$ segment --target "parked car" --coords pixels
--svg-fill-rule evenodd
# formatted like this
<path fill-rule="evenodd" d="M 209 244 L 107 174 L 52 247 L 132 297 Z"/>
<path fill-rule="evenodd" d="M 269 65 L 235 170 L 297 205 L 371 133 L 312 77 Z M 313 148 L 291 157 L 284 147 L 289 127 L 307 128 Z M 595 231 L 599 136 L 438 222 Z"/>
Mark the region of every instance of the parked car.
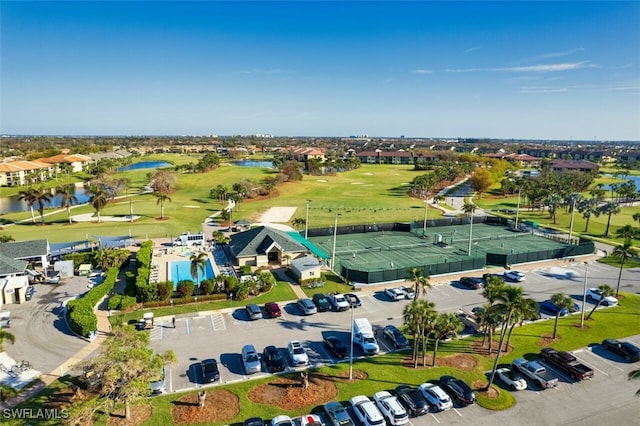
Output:
<path fill-rule="evenodd" d="M 349 349 L 345 343 L 344 343 L 338 338 L 334 336 L 328 336 L 323 339 L 324 344 L 331 353 L 338 358 L 342 359 L 347 357 Z"/>
<path fill-rule="evenodd" d="M 261 362 L 257 352 L 256 351 L 254 346 L 250 344 L 243 346 L 241 354 L 245 374 L 252 374 L 257 373 L 261 371 Z"/>
<path fill-rule="evenodd" d="M 557 351 L 551 348 L 543 348 L 540 353 L 542 359 L 552 364 L 568 373 L 574 380 L 585 380 L 592 379 L 594 374 L 593 369 L 584 364 L 580 363 L 574 355 L 565 351 Z"/>
<path fill-rule="evenodd" d="M 396 288 L 399 291 L 404 295 L 405 299 L 411 300 L 415 299 L 416 293 L 413 287 L 400 286 Z"/>
<path fill-rule="evenodd" d="M 399 290 L 396 288 L 385 288 L 384 291 L 385 295 L 391 299 L 392 301 L 396 301 L 400 300 L 405 299 L 405 297 L 403 293 Z"/>
<path fill-rule="evenodd" d="M 254 320 L 261 319 L 263 315 L 262 316 L 262 312 L 260 308 L 257 304 L 249 304 L 247 305 L 246 306 L 246 310 L 250 320 Z"/>
<path fill-rule="evenodd" d="M 401 385 L 396 388 L 396 394 L 398 399 L 405 408 L 410 416 L 414 417 L 426 414 L 429 412 L 429 405 L 427 401 L 419 390 L 406 385 Z"/>
<path fill-rule="evenodd" d="M 527 388 L 527 383 L 525 379 L 518 373 L 514 369 L 507 367 L 496 369 L 498 377 L 510 388 L 515 391 L 524 390 Z"/>
<path fill-rule="evenodd" d="M 321 312 L 325 311 L 329 311 L 333 308 L 332 307 L 329 301 L 324 294 L 320 293 L 317 293 L 313 295 L 312 299 L 317 308 L 318 311 Z"/>
<path fill-rule="evenodd" d="M 576 312 L 580 310 L 580 306 L 576 303 L 574 303 L 573 307 L 570 309 L 563 308 L 560 310 L 558 308 L 550 299 L 548 299 L 539 303 L 539 310 L 541 313 L 545 313 L 549 315 L 555 316 L 560 311 L 560 316 L 564 316 L 571 312 Z"/>
<path fill-rule="evenodd" d="M 243 426 L 264 426 L 264 421 L 262 418 L 258 417 L 254 417 L 247 419 L 243 422 Z"/>
<path fill-rule="evenodd" d="M 299 308 L 303 315 L 309 315 L 316 314 L 317 312 L 317 308 L 316 306 L 311 299 L 306 298 L 302 298 L 298 300 L 297 304 Z"/>
<path fill-rule="evenodd" d="M 201 361 L 202 379 L 203 383 L 211 383 L 216 381 L 220 379 L 220 374 L 218 364 L 215 359 L 206 359 Z"/>
<path fill-rule="evenodd" d="M 409 341 L 404 335 L 396 326 L 392 325 L 386 325 L 383 330 L 383 336 L 388 340 L 393 343 L 395 349 L 407 347 L 409 346 Z"/>
<path fill-rule="evenodd" d="M 300 426 L 322 426 L 324 425 L 321 420 L 319 416 L 315 414 L 306 414 L 300 417 Z"/>
<path fill-rule="evenodd" d="M 269 302 L 265 304 L 265 311 L 268 318 L 273 318 L 280 317 L 282 314 L 281 309 L 277 303 L 273 302 Z"/>
<path fill-rule="evenodd" d="M 286 370 L 286 362 L 284 357 L 278 349 L 275 346 L 271 345 L 264 348 L 263 354 L 263 358 L 267 367 L 268 371 L 273 372 L 280 372 Z"/>
<path fill-rule="evenodd" d="M 639 348 L 631 343 L 625 341 L 621 341 L 613 339 L 606 339 L 601 343 L 604 348 L 621 356 L 628 362 L 635 362 L 640 361 L 640 348 Z"/>
<path fill-rule="evenodd" d="M 485 273 L 484 275 L 483 273 L 482 279 L 486 282 L 484 283 L 488 283 L 491 278 L 498 278 L 502 281 L 504 280 L 504 276 L 499 274 L 491 273 Z"/>
<path fill-rule="evenodd" d="M 271 420 L 271 426 L 294 426 L 294 424 L 292 420 L 289 416 L 283 415 L 278 415 Z"/>
<path fill-rule="evenodd" d="M 505 279 L 514 282 L 521 282 L 526 280 L 525 274 L 519 271 L 511 270 L 509 271 L 505 271 L 503 275 Z"/>
<path fill-rule="evenodd" d="M 288 347 L 288 352 L 294 366 L 304 365 L 308 365 L 309 361 L 308 355 L 303 347 L 299 341 L 295 340 L 289 342 Z"/>
<path fill-rule="evenodd" d="M 596 288 L 588 288 L 586 295 L 586 300 L 592 303 L 597 303 L 603 298 L 603 293 L 600 289 Z M 615 306 L 618 304 L 618 300 L 612 296 L 605 296 L 601 303 L 602 306 Z"/>
<path fill-rule="evenodd" d="M 453 406 L 453 401 L 449 396 L 441 387 L 433 383 L 427 382 L 419 386 L 419 389 L 431 407 L 438 411 L 450 410 Z"/>
<path fill-rule="evenodd" d="M 353 293 L 347 293 L 343 295 L 347 301 L 352 308 L 359 307 L 361 306 L 361 301 L 359 297 L 355 294 Z"/>
<path fill-rule="evenodd" d="M 150 382 L 150 389 L 152 395 L 156 395 L 164 393 L 166 389 L 166 368 L 163 366 L 160 371 L 158 377 L 154 380 Z M 86 371 L 85 374 L 86 376 Z"/>
<path fill-rule="evenodd" d="M 376 406 L 369 398 L 363 395 L 353 397 L 350 401 L 353 411 L 364 426 L 385 426 L 385 419 Z"/>
<path fill-rule="evenodd" d="M 332 305 L 334 310 L 339 311 L 343 311 L 348 310 L 351 306 L 345 297 L 345 296 L 338 293 L 331 293 L 327 295 L 327 297 Z"/>
<path fill-rule="evenodd" d="M 401 405 L 396 396 L 393 395 L 387 391 L 379 391 L 372 396 L 379 410 L 387 420 L 388 424 L 394 426 L 403 425 L 409 422 L 409 417 L 405 408 Z"/>
<path fill-rule="evenodd" d="M 463 285 L 471 289 L 479 289 L 483 288 L 486 284 L 484 280 L 482 278 L 476 277 L 463 277 L 458 281 Z"/>
<path fill-rule="evenodd" d="M 463 381 L 454 377 L 450 376 L 442 376 L 439 380 L 443 388 L 452 398 L 456 400 L 462 405 L 470 405 L 476 403 L 476 398 L 475 394 L 469 386 Z"/>
<path fill-rule="evenodd" d="M 331 426 L 355 426 L 355 425 L 352 419 L 344 406 L 338 402 L 333 401 L 325 404 L 323 408 L 327 418 L 331 424 Z"/>

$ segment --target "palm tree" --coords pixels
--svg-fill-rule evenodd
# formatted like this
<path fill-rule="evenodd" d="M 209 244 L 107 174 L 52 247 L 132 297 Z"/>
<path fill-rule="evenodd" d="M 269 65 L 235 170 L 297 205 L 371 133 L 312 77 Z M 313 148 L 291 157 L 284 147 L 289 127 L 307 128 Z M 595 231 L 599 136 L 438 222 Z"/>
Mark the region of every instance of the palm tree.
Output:
<path fill-rule="evenodd" d="M 101 188 L 96 186 L 91 186 L 86 190 L 86 194 L 89 195 L 89 202 L 96 211 L 99 224 L 101 222 L 100 213 L 109 202 L 109 197 L 108 192 Z"/>
<path fill-rule="evenodd" d="M 35 223 L 35 218 L 34 211 L 33 207 L 36 201 L 35 196 L 36 190 L 33 188 L 27 188 L 29 189 L 19 191 L 18 195 L 19 195 L 18 199 L 21 201 L 25 201 L 29 207 L 31 212 L 32 223 Z"/>
<path fill-rule="evenodd" d="M 61 206 L 65 208 L 67 212 L 69 224 L 73 223 L 72 222 L 70 213 L 70 209 L 72 205 L 78 203 L 78 199 L 75 195 L 73 190 L 71 186 L 62 186 L 56 188 L 56 195 L 61 195 Z"/>
<path fill-rule="evenodd" d="M 608 215 L 608 219 L 604 236 L 608 237 L 609 233 L 611 216 L 619 214 L 621 210 L 617 202 L 608 202 L 598 208 L 601 214 Z"/>
<path fill-rule="evenodd" d="M 558 194 L 553 193 L 549 195 L 545 201 L 545 203 L 548 207 L 548 210 L 550 215 L 553 220 L 553 223 L 556 224 L 556 216 L 557 210 L 561 203 L 562 203 L 562 199 L 561 198 Z"/>
<path fill-rule="evenodd" d="M 640 223 L 640 212 L 636 213 L 634 213 L 632 217 L 634 221 L 636 221 Z"/>
<path fill-rule="evenodd" d="M 206 262 L 208 258 L 207 253 L 203 252 L 198 252 L 200 253 L 195 253 L 190 256 L 190 271 L 191 275 L 194 279 L 199 290 L 199 272 L 204 275 L 205 271 Z"/>
<path fill-rule="evenodd" d="M 636 228 L 629 224 L 627 224 L 622 227 L 616 230 L 616 235 L 618 238 L 622 238 L 625 242 L 629 241 L 629 242 L 633 239 L 640 238 L 640 228 Z"/>
<path fill-rule="evenodd" d="M 159 192 L 154 192 L 153 194 L 157 199 L 157 205 L 159 204 L 161 208 L 161 219 L 164 219 L 164 203 L 168 201 L 168 203 L 172 201 L 170 197 L 167 195 L 163 193 Z"/>
<path fill-rule="evenodd" d="M 410 282 L 414 282 L 415 299 L 419 299 L 421 291 L 426 294 L 426 288 L 433 288 L 429 281 L 429 277 L 424 276 L 424 272 L 422 268 L 413 267 L 409 270 L 407 275 L 406 281 Z"/>
<path fill-rule="evenodd" d="M 605 297 L 612 296 L 614 293 L 613 289 L 608 285 L 604 284 L 601 285 L 597 287 L 602 293 L 597 303 L 592 309 L 586 319 L 587 320 L 589 320 L 595 311 L 601 304 L 605 298 Z"/>
<path fill-rule="evenodd" d="M 636 369 L 638 370 L 633 370 L 628 373 L 628 379 L 630 380 L 635 379 L 639 379 L 640 377 L 640 369 Z M 636 396 L 640 396 L 640 390 L 637 390 L 635 394 Z"/>
<path fill-rule="evenodd" d="M 301 228 L 305 226 L 306 224 L 306 220 L 303 218 L 301 218 L 297 217 L 292 220 L 292 224 L 294 228 Z"/>
<path fill-rule="evenodd" d="M 588 228 L 591 216 L 597 217 L 600 213 L 598 209 L 598 205 L 599 201 L 595 196 L 591 198 L 583 198 L 578 202 L 577 209 L 585 220 L 585 228 L 584 233 L 588 232 Z"/>
<path fill-rule="evenodd" d="M 620 266 L 615 295 L 618 298 L 621 279 L 621 275 L 623 270 L 623 266 L 627 258 L 631 258 L 637 256 L 638 252 L 631 244 L 630 238 L 621 245 L 616 246 L 612 252 L 612 255 L 620 258 Z M 622 228 L 618 230 L 619 232 Z"/>
<path fill-rule="evenodd" d="M 528 320 L 530 321 L 539 319 L 539 307 L 538 302 L 533 299 L 529 298 L 523 298 L 516 312 L 508 333 L 505 345 L 505 351 L 509 347 L 512 334 L 514 329 L 516 325 L 522 325 L 524 321 Z"/>
<path fill-rule="evenodd" d="M 453 313 L 440 313 L 437 317 L 434 335 L 435 342 L 432 365 L 436 367 L 436 359 L 439 342 L 441 339 L 450 337 L 455 339 L 457 332 L 461 329 L 463 325 L 458 317 Z"/>
<path fill-rule="evenodd" d="M 574 303 L 571 297 L 567 296 L 563 293 L 557 293 L 551 296 L 551 301 L 557 308 L 554 324 L 553 334 L 552 339 L 556 340 L 557 332 L 557 327 L 559 318 L 563 309 L 569 311 L 573 309 Z"/>
<path fill-rule="evenodd" d="M 51 193 L 45 190 L 43 186 L 40 189 L 33 192 L 34 202 L 38 204 L 38 209 L 41 219 L 42 225 L 46 224 L 45 223 L 44 216 L 44 211 L 45 203 L 49 203 L 52 197 Z"/>
<path fill-rule="evenodd" d="M 5 339 L 11 342 L 12 344 L 15 343 L 15 337 L 12 333 L 5 331 L 4 330 L 0 328 L 0 351 L 2 350 L 2 346 Z"/>
<path fill-rule="evenodd" d="M 412 360 L 414 360 L 414 368 L 417 368 L 418 358 L 418 350 L 420 342 L 424 340 L 426 323 L 431 313 L 435 312 L 435 304 L 425 299 L 419 300 L 415 299 L 403 308 L 403 321 L 408 331 L 414 335 Z"/>

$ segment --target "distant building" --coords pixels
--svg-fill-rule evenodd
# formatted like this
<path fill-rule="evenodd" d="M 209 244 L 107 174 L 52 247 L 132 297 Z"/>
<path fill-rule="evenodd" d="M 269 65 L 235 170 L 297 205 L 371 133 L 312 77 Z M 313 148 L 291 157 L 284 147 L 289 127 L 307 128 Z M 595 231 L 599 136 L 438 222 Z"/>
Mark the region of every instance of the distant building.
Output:
<path fill-rule="evenodd" d="M 587 173 L 592 172 L 597 172 L 600 167 L 598 164 L 589 161 L 583 160 L 552 160 L 549 165 L 550 170 L 556 172 L 578 171 Z"/>
<path fill-rule="evenodd" d="M 541 158 L 535 157 L 527 154 L 505 153 L 496 153 L 494 154 L 487 154 L 483 155 L 484 157 L 502 159 L 506 160 L 512 163 L 520 166 L 524 168 L 539 168 L 541 164 Z"/>
<path fill-rule="evenodd" d="M 297 147 L 299 148 L 292 148 L 290 151 L 293 158 L 297 161 L 305 162 L 311 159 L 319 159 L 322 163 L 326 159 L 324 151 L 317 148 L 303 148 Z"/>
<path fill-rule="evenodd" d="M 360 160 L 361 164 L 414 164 L 416 160 L 412 152 L 405 151 L 401 150 L 397 151 L 388 151 L 376 150 L 374 151 L 363 151 L 358 153 L 357 155 Z"/>
<path fill-rule="evenodd" d="M 21 186 L 33 183 L 45 182 L 54 174 L 55 166 L 39 161 L 16 160 L 14 161 L 0 163 L 0 186 Z"/>

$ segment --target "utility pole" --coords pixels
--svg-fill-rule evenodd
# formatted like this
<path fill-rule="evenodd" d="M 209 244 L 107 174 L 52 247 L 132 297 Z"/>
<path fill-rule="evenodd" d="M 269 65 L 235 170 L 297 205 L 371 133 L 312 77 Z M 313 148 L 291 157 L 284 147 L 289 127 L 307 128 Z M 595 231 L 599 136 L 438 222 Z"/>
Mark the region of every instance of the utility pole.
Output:
<path fill-rule="evenodd" d="M 309 205 L 312 200 L 308 199 L 307 198 L 306 209 L 305 228 L 305 238 L 306 240 L 308 236 L 308 232 L 309 214 Z"/>
<path fill-rule="evenodd" d="M 426 199 L 425 202 L 425 213 L 423 227 L 423 237 L 426 236 L 427 223 L 428 207 L 428 199 Z"/>
<path fill-rule="evenodd" d="M 580 324 L 581 328 L 584 328 L 585 307 L 586 303 L 586 293 L 587 289 L 588 273 L 588 262 L 584 262 L 585 268 L 585 275 L 583 289 L 583 297 L 581 313 L 581 322 Z"/>
<path fill-rule="evenodd" d="M 335 274 L 335 256 L 336 246 L 337 230 L 337 226 L 339 213 L 336 213 L 335 220 L 334 231 L 333 248 L 332 253 L 331 268 Z"/>

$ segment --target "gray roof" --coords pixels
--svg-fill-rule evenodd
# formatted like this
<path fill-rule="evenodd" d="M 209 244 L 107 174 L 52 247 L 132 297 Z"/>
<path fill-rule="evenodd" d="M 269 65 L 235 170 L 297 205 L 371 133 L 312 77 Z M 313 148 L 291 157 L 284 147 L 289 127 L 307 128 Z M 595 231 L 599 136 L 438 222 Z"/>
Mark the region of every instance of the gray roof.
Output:
<path fill-rule="evenodd" d="M 25 270 L 29 262 L 15 259 L 0 254 L 0 276 L 4 276 L 8 275 L 24 273 Z"/>
<path fill-rule="evenodd" d="M 300 271 L 305 271 L 315 269 L 321 265 L 320 261 L 316 257 L 311 255 L 308 255 L 303 257 L 295 259 L 291 261 L 291 266 Z"/>
<path fill-rule="evenodd" d="M 260 226 L 244 232 L 238 233 L 232 236 L 228 247 L 231 254 L 238 258 L 265 254 L 266 251 L 274 244 L 278 246 L 283 253 L 292 253 L 307 252 L 306 247 L 298 243 L 285 232 L 270 227 Z"/>
<path fill-rule="evenodd" d="M 14 242 L 0 243 L 0 254 L 13 259 L 28 259 L 36 257 L 45 256 L 49 254 L 49 247 L 48 240 L 45 239 L 41 240 L 35 240 Z"/>

